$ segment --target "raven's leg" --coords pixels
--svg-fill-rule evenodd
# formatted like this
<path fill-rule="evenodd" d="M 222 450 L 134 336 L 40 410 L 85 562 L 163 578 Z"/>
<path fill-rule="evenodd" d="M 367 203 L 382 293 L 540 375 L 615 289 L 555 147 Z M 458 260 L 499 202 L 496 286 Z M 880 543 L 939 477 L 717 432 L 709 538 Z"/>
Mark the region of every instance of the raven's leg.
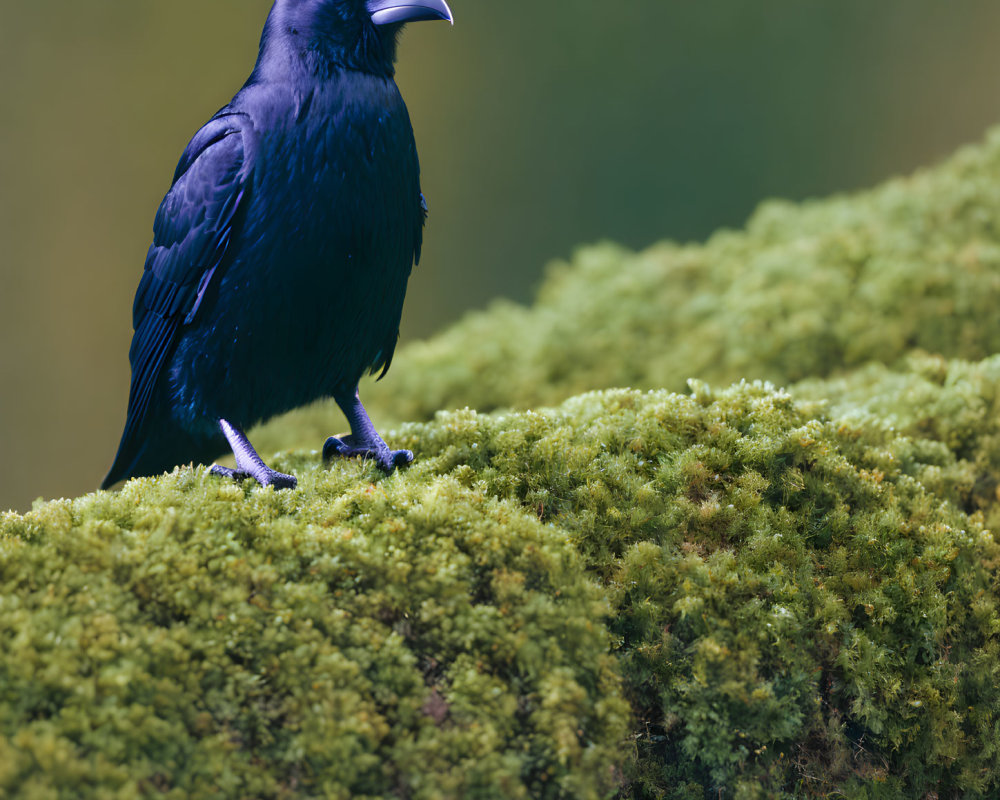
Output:
<path fill-rule="evenodd" d="M 405 466 L 411 463 L 414 457 L 412 452 L 407 450 L 392 451 L 377 433 L 355 390 L 353 396 L 348 399 L 335 398 L 348 420 L 351 428 L 351 434 L 342 438 L 332 437 L 328 438 L 323 449 L 323 457 L 326 462 L 336 456 L 345 457 L 361 457 L 375 460 L 378 466 L 387 473 L 391 473 L 397 466 Z"/>
<path fill-rule="evenodd" d="M 295 476 L 280 473 L 268 467 L 255 450 L 243 432 L 224 419 L 219 419 L 219 425 L 234 453 L 237 465 L 235 470 L 215 465 L 211 467 L 210 473 L 224 477 L 230 477 L 238 480 L 251 476 L 262 486 L 273 485 L 275 489 L 294 488 L 298 485 Z"/>

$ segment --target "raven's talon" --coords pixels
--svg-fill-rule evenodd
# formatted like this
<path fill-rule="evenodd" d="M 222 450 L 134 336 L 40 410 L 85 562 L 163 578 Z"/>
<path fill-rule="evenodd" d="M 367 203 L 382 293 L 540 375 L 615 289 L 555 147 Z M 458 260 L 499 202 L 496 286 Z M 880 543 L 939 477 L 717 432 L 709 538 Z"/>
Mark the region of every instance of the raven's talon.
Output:
<path fill-rule="evenodd" d="M 281 473 L 274 470 L 269 469 L 267 473 L 258 478 L 258 482 L 263 486 L 273 486 L 275 490 L 289 489 L 293 489 L 297 488 L 297 478 L 293 475 Z"/>
<path fill-rule="evenodd" d="M 248 473 L 235 469 L 225 467 L 218 465 L 212 465 L 207 471 L 209 474 L 224 478 L 228 478 L 236 481 L 240 481 L 250 476 Z"/>
<path fill-rule="evenodd" d="M 414 460 L 414 454 L 408 450 L 397 450 L 391 452 L 394 466 L 399 467 L 405 467 L 410 465 Z"/>
<path fill-rule="evenodd" d="M 297 488 L 297 480 L 295 476 L 286 474 L 267 468 L 257 476 L 242 470 L 214 465 L 209 469 L 209 473 L 220 477 L 241 481 L 247 478 L 254 478 L 262 487 L 273 486 L 276 490 Z"/>
<path fill-rule="evenodd" d="M 329 437 L 323 447 L 323 462 L 329 462 L 336 457 L 346 458 L 357 457 L 368 460 L 373 460 L 382 471 L 391 474 L 396 468 L 409 465 L 414 459 L 413 452 L 406 450 L 391 451 L 387 448 L 382 448 L 354 445 L 355 439 L 351 434 L 343 437 Z"/>
<path fill-rule="evenodd" d="M 327 439 L 323 446 L 322 457 L 324 462 L 330 462 L 336 457 L 349 457 L 355 453 L 351 452 L 356 449 L 346 441 L 352 438 L 349 435 L 342 438 L 332 436 Z"/>

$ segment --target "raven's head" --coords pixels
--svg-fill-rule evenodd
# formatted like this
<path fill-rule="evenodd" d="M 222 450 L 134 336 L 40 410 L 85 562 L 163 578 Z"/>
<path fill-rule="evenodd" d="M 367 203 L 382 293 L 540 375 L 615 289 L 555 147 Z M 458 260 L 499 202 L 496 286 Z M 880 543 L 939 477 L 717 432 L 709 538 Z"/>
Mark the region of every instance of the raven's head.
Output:
<path fill-rule="evenodd" d="M 262 56 L 268 50 L 300 55 L 317 62 L 380 74 L 392 75 L 398 36 L 405 23 L 427 20 L 453 20 L 446 0 L 276 0 L 267 21 L 261 43 Z"/>

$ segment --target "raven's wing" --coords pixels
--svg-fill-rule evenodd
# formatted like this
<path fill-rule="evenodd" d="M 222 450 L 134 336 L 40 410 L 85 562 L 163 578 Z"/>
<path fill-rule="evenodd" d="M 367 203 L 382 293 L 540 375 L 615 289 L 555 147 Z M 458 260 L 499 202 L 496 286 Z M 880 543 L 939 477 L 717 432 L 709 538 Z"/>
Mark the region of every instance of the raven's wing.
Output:
<path fill-rule="evenodd" d="M 196 134 L 180 159 L 171 188 L 158 209 L 154 224 L 154 236 L 132 309 L 134 333 L 129 355 L 132 373 L 127 420 L 118 455 L 108 478 L 129 461 L 130 441 L 142 426 L 157 379 L 182 327 L 192 322 L 218 268 L 223 263 L 237 224 L 237 216 L 247 192 L 249 173 L 245 130 L 248 124 L 240 114 L 219 114 Z"/>

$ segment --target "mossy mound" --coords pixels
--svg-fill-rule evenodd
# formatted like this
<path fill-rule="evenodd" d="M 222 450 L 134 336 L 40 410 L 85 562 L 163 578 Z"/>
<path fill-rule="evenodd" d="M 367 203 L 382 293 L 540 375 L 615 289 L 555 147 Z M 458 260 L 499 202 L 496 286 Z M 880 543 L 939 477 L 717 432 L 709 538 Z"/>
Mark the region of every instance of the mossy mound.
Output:
<path fill-rule="evenodd" d="M 0 793 L 5 797 L 412 797 L 602 797 L 614 786 L 628 719 L 603 623 L 607 604 L 562 536 L 512 507 L 445 478 L 369 483 L 354 469 L 304 471 L 301 490 L 282 494 L 219 481 L 187 468 L 156 480 L 131 481 L 121 493 L 45 504 L 25 516 L 5 515 L 0 522 Z"/>
<path fill-rule="evenodd" d="M 345 463 L 323 471 L 314 452 L 283 456 L 276 465 L 300 475 L 300 490 L 284 493 L 224 483 L 191 470 L 128 484 L 121 493 L 48 504 L 2 522 L 0 676 L 7 788 L 102 785 L 145 794 L 166 790 L 270 796 L 563 797 L 609 796 L 618 781 L 629 797 L 698 797 L 724 790 L 743 796 L 957 793 L 975 796 L 1000 789 L 996 720 L 1000 719 L 1000 635 L 996 599 L 1000 549 L 982 527 L 909 476 L 883 441 L 768 386 L 744 384 L 718 393 L 696 384 L 691 395 L 613 391 L 586 394 L 552 410 L 486 415 L 461 410 L 397 430 L 393 443 L 413 447 L 419 460 L 406 472 L 381 480 L 370 465 Z M 633 758 L 625 756 L 619 675 L 632 709 Z M 582 571 L 604 584 L 604 598 Z"/>
<path fill-rule="evenodd" d="M 917 797 L 928 791 L 977 793 L 1000 788 L 996 722 L 1000 717 L 1000 632 L 996 596 L 1000 550 L 989 533 L 907 475 L 898 456 L 903 440 L 895 436 L 889 445 L 768 387 L 744 385 L 718 393 L 696 385 L 693 396 L 625 391 L 595 393 L 570 400 L 557 410 L 485 417 L 467 411 L 439 415 L 432 425 L 405 427 L 403 440 L 419 450 L 423 470 L 444 471 L 489 494 L 512 499 L 567 531 L 609 589 L 624 678 L 636 713 L 637 760 L 630 771 L 629 797 L 686 797 L 728 789 L 742 796 L 863 794 L 866 784 L 884 796 Z"/>
<path fill-rule="evenodd" d="M 787 386 L 794 397 L 820 401 L 802 412 L 822 425 L 824 446 L 846 458 L 857 478 L 881 489 L 839 500 L 848 516 L 882 514 L 887 491 L 898 505 L 886 524 L 899 530 L 843 546 L 858 559 L 867 540 L 895 553 L 897 573 L 879 576 L 883 600 L 871 603 L 862 561 L 839 591 L 855 625 L 872 609 L 891 614 L 914 585 L 905 558 L 930 544 L 913 544 L 912 531 L 968 531 L 975 541 L 969 561 L 979 588 L 964 598 L 979 609 L 972 646 L 965 671 L 989 695 L 996 689 L 992 634 L 997 625 L 991 537 L 975 533 L 1000 527 L 1000 441 L 998 396 L 1000 332 L 1000 132 L 995 130 L 981 146 L 967 148 L 942 165 L 861 194 L 802 204 L 767 203 L 742 232 L 720 232 L 703 246 L 660 245 L 637 255 L 610 244 L 581 250 L 572 263 L 553 267 L 533 309 L 500 302 L 434 338 L 403 349 L 391 378 L 371 391 L 375 413 L 389 419 L 429 417 L 436 409 L 468 403 L 481 409 L 529 407 L 556 402 L 582 390 L 619 385 L 681 389 L 690 376 L 721 383 L 759 376 Z M 695 796 L 714 788 L 769 786 L 810 794 L 834 791 L 876 797 L 942 790 L 971 795 L 998 784 L 990 760 L 1000 733 L 990 710 L 973 724 L 959 706 L 928 716 L 926 701 L 898 694 L 907 681 L 889 682 L 899 707 L 895 734 L 935 738 L 943 750 L 909 760 L 910 744 L 883 738 L 821 693 L 827 729 L 817 728 L 806 706 L 775 706 L 792 715 L 794 747 L 778 751 L 799 763 L 795 770 L 774 756 L 774 745 L 718 746 L 695 737 L 678 746 L 675 733 L 688 717 L 669 710 L 680 702 L 677 687 L 660 694 L 665 733 L 654 726 L 640 742 L 639 775 L 630 792 L 662 797 L 688 782 Z M 566 476 L 589 474 L 586 450 L 554 480 L 545 465 L 504 462 L 489 490 L 518 499 L 576 535 L 594 569 L 616 596 L 621 558 L 607 542 L 660 543 L 632 526 L 642 504 L 625 484 L 596 482 L 610 512 L 605 517 L 561 499 L 589 491 Z M 800 526 L 801 503 L 823 507 L 844 475 L 832 466 L 823 481 L 802 482 L 813 470 L 786 473 L 790 495 L 771 490 L 766 508 Z M 705 613 L 727 631 L 744 630 L 744 640 L 723 637 L 721 664 L 739 672 L 738 658 L 761 659 L 760 615 L 734 622 L 726 608 L 742 601 L 738 593 Z M 675 561 L 658 573 L 654 562 L 636 556 L 636 578 L 648 597 L 648 616 L 673 636 L 679 623 L 663 611 L 673 601 L 667 590 L 686 567 Z M 340 422 L 337 411 L 318 405 L 265 428 L 265 442 L 318 441 Z M 655 719 L 660 680 L 675 686 L 674 655 L 669 636 L 653 649 L 646 668 L 656 677 L 648 694 L 636 696 L 634 675 L 627 679 L 641 721 Z M 704 729 L 726 738 L 748 733 L 730 715 L 753 693 L 742 687 L 727 700 L 714 694 L 703 711 Z M 743 598 L 757 603 L 766 584 L 747 577 L 739 554 L 734 569 L 703 572 L 709 585 L 750 586 Z M 704 507 L 724 519 L 719 554 L 738 553 L 722 508 L 738 527 L 749 512 L 737 502 Z M 911 626 L 879 652 L 913 661 L 925 634 Z M 664 526 L 676 525 L 689 501 L 650 481 L 638 483 L 674 515 Z M 724 451 L 715 438 L 725 430 L 712 428 L 701 442 L 709 464 Z M 783 468 L 790 455 L 772 450 L 754 473 Z M 819 674 L 836 689 L 839 672 L 823 667 Z M 869 678 L 885 672 L 883 662 L 866 661 Z M 948 633 L 943 664 L 953 664 L 954 642 Z M 726 483 L 709 491 L 709 498 L 730 496 Z M 796 616 L 815 641 L 824 637 Z M 638 657 L 627 655 L 626 673 Z M 522 487 L 507 493 L 504 481 Z M 561 447 L 549 446 L 557 462 Z"/>
<path fill-rule="evenodd" d="M 472 315 L 430 341 L 411 344 L 397 357 L 391 378 L 369 392 L 381 412 L 401 421 L 428 418 L 440 409 L 468 406 L 482 410 L 549 405 L 585 391 L 624 386 L 682 391 L 689 377 L 719 385 L 756 378 L 783 385 L 876 361 L 891 366 L 916 347 L 946 357 L 977 361 L 1000 351 L 1000 170 L 1000 128 L 980 145 L 966 148 L 944 163 L 866 192 L 800 204 L 765 202 L 742 231 L 721 231 L 702 245 L 662 244 L 637 254 L 609 244 L 580 250 L 572 262 L 552 267 L 531 309 L 504 302 Z"/>

